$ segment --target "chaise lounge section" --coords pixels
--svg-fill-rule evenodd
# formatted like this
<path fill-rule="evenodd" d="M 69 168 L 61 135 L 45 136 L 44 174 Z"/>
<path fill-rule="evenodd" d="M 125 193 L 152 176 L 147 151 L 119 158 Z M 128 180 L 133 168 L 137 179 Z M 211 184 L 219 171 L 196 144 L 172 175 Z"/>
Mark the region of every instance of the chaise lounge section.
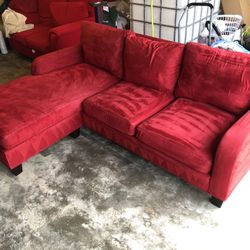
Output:
<path fill-rule="evenodd" d="M 15 80 L 1 87 L 0 110 L 0 120 L 6 122 L 0 125 L 0 137 L 1 159 L 14 173 L 17 166 L 29 158 L 69 134 L 77 137 L 80 126 L 85 126 L 171 173 L 211 195 L 211 202 L 219 208 L 228 197 L 250 168 L 250 56 L 234 52 L 223 51 L 192 43 L 184 45 L 178 43 L 151 38 L 93 23 L 85 22 L 82 28 L 82 38 L 81 45 L 57 51 L 37 58 L 33 63 L 33 75 Z"/>

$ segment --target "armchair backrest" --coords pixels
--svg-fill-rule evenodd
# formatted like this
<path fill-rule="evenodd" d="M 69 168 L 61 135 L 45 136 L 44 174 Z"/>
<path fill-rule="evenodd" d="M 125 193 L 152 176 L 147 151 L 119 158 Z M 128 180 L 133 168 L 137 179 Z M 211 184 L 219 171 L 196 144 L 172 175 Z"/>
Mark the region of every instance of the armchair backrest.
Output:
<path fill-rule="evenodd" d="M 89 2 L 93 2 L 96 0 L 11 0 L 9 6 L 12 9 L 26 16 L 27 18 L 27 22 L 25 23 L 35 23 L 33 24 L 41 23 L 45 23 L 49 25 L 53 25 L 53 22 L 51 13 L 50 8 L 50 4 L 53 2 L 83 2 L 87 3 Z M 88 9 L 89 17 L 94 17 L 94 8 L 88 5 Z"/>

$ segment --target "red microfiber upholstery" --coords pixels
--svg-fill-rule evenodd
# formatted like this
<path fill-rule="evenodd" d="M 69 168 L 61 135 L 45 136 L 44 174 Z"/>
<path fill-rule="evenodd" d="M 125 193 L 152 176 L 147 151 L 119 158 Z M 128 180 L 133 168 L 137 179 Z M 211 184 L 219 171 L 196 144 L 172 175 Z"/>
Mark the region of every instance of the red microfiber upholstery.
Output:
<path fill-rule="evenodd" d="M 116 129 L 126 134 L 131 135 L 135 135 L 135 127 L 143 121 L 157 112 L 171 102 L 172 96 L 147 87 L 139 86 L 132 83 L 126 82 L 121 82 L 113 87 L 101 93 L 90 98 L 84 102 L 84 110 L 88 115 L 97 119 L 103 122 L 111 127 Z"/>
<path fill-rule="evenodd" d="M 26 19 L 27 17 L 26 24 L 39 24 L 40 18 L 38 14 L 39 13 L 25 13 Z"/>
<path fill-rule="evenodd" d="M 158 41 L 143 37 L 132 34 L 127 36 L 125 44 L 124 60 L 125 76 L 126 81 L 134 82 L 134 83 L 150 87 L 155 89 L 172 93 L 175 86 L 180 73 L 181 62 L 184 49 L 184 45 L 173 42 L 167 41 Z"/>
<path fill-rule="evenodd" d="M 81 118 L 80 113 L 74 112 L 74 114 L 61 121 L 50 127 L 40 132 L 40 133 L 10 149 L 2 151 L 0 149 L 0 160 L 4 163 L 11 169 L 16 167 L 27 160 L 31 157 L 42 151 L 63 138 L 81 126 Z"/>
<path fill-rule="evenodd" d="M 46 32 L 45 28 L 43 31 L 39 32 L 34 32 L 33 34 L 26 38 L 26 42 L 29 47 L 33 50 L 38 51 L 42 53 L 46 53 L 50 51 L 50 43 L 48 33 L 48 29 Z"/>
<path fill-rule="evenodd" d="M 164 153 L 145 144 L 138 140 L 136 137 L 127 135 L 93 118 L 83 114 L 83 124 L 88 128 L 102 135 L 116 143 L 124 147 L 130 151 L 140 156 L 156 165 L 161 167 L 167 171 L 179 177 L 189 183 L 205 191 L 208 191 L 210 176 L 198 172 L 190 168 L 184 163 L 182 163 L 168 156 Z"/>
<path fill-rule="evenodd" d="M 51 17 L 50 8 L 50 4 L 53 2 L 66 2 L 66 0 L 38 0 L 38 9 L 40 17 L 47 18 Z"/>
<path fill-rule="evenodd" d="M 15 42 L 17 42 L 25 46 L 29 46 L 29 38 L 33 36 L 37 36 L 37 35 L 41 34 L 47 38 L 48 38 L 48 33 L 50 29 L 50 26 L 49 26 L 38 24 L 39 25 L 35 25 L 34 29 L 29 30 L 21 32 L 16 33 L 11 35 L 11 40 Z"/>
<path fill-rule="evenodd" d="M 88 11 L 88 4 L 85 2 L 54 2 L 50 4 L 50 8 L 53 20 L 53 23 L 57 26 L 73 22 L 80 20 L 89 16 Z"/>
<path fill-rule="evenodd" d="M 9 6 L 10 8 L 15 10 L 21 13 L 36 13 L 38 10 L 38 0 L 11 0 L 9 4 Z"/>
<path fill-rule="evenodd" d="M 95 14 L 94 13 L 94 8 L 93 7 L 89 5 L 89 3 L 94 2 L 98 2 L 95 0 L 68 0 L 68 2 L 84 2 L 88 4 L 88 9 L 89 16 L 93 16 L 93 18 Z M 102 0 L 98 1 L 100 2 L 104 1 Z"/>
<path fill-rule="evenodd" d="M 184 163 L 198 172 L 206 174 L 210 172 L 215 152 L 218 144 L 222 136 L 235 120 L 233 115 L 206 104 L 196 102 L 186 99 L 177 99 L 176 101 L 157 115 L 150 119 L 149 119 L 138 127 L 138 139 L 172 158 Z"/>
<path fill-rule="evenodd" d="M 32 137 L 37 135 L 43 131 L 81 110 L 81 104 L 84 99 L 101 91 L 109 87 L 118 81 L 117 78 L 101 70 L 87 64 L 79 64 L 68 68 L 50 73 L 45 75 L 39 76 L 24 77 L 11 82 L 8 84 L 0 86 L 0 120 L 5 122 L 1 123 L 0 132 L 0 147 L 6 149 L 10 149 L 22 143 Z"/>
<path fill-rule="evenodd" d="M 231 193 L 243 177 L 246 175 L 250 168 L 250 110 L 245 115 L 240 118 L 226 133 L 222 139 L 217 150 L 210 184 L 210 188 L 209 192 L 217 197 L 222 200 L 226 200 Z"/>
<path fill-rule="evenodd" d="M 50 10 L 50 4 L 53 2 L 66 2 L 66 0 L 38 0 L 38 10 L 40 18 L 40 23 L 49 24 L 53 24 L 52 18 Z"/>
<path fill-rule="evenodd" d="M 250 56 L 242 53 L 232 52 L 208 47 L 193 43 L 186 45 L 183 66 L 181 77 L 179 81 L 177 92 L 177 96 L 184 97 L 214 105 L 227 111 L 237 114 L 243 114 L 250 106 Z"/>
<path fill-rule="evenodd" d="M 39 57 L 35 59 L 32 63 L 32 74 L 35 75 L 41 75 L 49 73 L 57 70 L 66 69 L 71 66 L 82 63 L 83 61 L 82 49 L 80 45 L 78 46 L 74 46 L 56 51 L 47 54 Z M 67 58 L 67 60 L 63 59 Z"/>
<path fill-rule="evenodd" d="M 83 22 L 82 31 L 82 36 L 81 43 L 83 47 L 84 56 L 86 63 L 88 63 L 105 70 L 122 79 L 123 73 L 123 52 L 125 35 L 125 31 L 117 29 L 104 25 L 91 22 Z"/>

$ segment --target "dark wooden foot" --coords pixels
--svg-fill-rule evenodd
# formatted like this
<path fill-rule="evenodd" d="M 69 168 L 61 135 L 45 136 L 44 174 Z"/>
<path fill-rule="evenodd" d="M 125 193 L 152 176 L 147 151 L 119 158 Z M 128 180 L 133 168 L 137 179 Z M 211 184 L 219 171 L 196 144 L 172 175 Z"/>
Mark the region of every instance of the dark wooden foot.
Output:
<path fill-rule="evenodd" d="M 211 198 L 210 196 L 210 200 L 211 204 L 212 204 L 217 207 L 220 208 L 221 208 L 221 207 L 223 203 L 224 202 L 220 200 L 212 196 Z"/>
<path fill-rule="evenodd" d="M 17 168 L 11 169 L 12 175 L 13 173 L 16 177 L 17 176 L 22 173 L 23 169 L 22 171 L 22 165 L 18 165 L 20 166 L 15 167 Z"/>
<path fill-rule="evenodd" d="M 80 128 L 76 130 L 69 134 L 69 136 L 75 139 L 76 138 L 80 136 Z"/>

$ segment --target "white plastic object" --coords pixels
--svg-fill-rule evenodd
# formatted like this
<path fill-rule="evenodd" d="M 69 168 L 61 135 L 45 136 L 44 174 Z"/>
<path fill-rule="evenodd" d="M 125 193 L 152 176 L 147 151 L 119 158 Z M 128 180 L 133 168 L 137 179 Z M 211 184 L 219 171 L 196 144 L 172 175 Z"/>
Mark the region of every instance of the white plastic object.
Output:
<path fill-rule="evenodd" d="M 8 52 L 5 42 L 1 29 L 0 31 L 0 49 L 2 54 L 7 54 Z"/>
<path fill-rule="evenodd" d="M 240 28 L 240 27 L 242 20 L 242 16 L 238 15 L 218 15 L 214 21 L 215 25 L 218 27 L 221 32 L 222 38 L 227 41 L 233 41 L 234 39 L 235 34 Z"/>

